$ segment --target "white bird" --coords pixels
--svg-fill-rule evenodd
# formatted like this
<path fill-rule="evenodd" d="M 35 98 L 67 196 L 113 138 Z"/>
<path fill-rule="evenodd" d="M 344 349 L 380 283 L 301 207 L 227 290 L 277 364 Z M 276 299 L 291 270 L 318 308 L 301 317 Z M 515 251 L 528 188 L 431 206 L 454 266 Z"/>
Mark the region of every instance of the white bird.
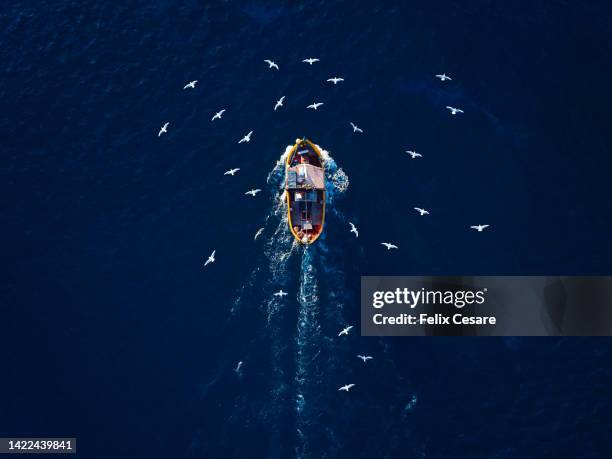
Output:
<path fill-rule="evenodd" d="M 380 243 L 384 246 L 389 250 L 394 249 L 398 249 L 398 246 L 395 245 L 390 243 L 384 242 L 382 243 Z"/>
<path fill-rule="evenodd" d="M 233 370 L 237 373 L 240 373 L 240 370 L 243 364 L 243 361 L 239 361 L 235 369 Z"/>
<path fill-rule="evenodd" d="M 306 108 L 310 108 L 316 110 L 317 110 L 319 106 L 323 105 L 325 103 L 319 102 L 306 106 L 308 107 Z"/>
<path fill-rule="evenodd" d="M 255 240 L 263 233 L 264 229 L 263 227 L 259 229 L 256 233 L 254 237 L 254 241 Z"/>
<path fill-rule="evenodd" d="M 414 211 L 415 210 L 422 216 L 430 214 L 428 213 L 430 212 L 422 208 L 416 207 L 414 207 Z"/>
<path fill-rule="evenodd" d="M 281 288 L 279 291 L 274 293 L 273 295 L 282 298 L 284 296 L 288 295 L 288 293 L 283 291 Z"/>
<path fill-rule="evenodd" d="M 224 175 L 229 175 L 234 176 L 236 172 L 240 170 L 240 168 L 233 168 L 235 169 L 231 169 L 225 172 L 224 171 Z"/>
<path fill-rule="evenodd" d="M 416 159 L 418 157 L 422 157 L 422 154 L 419 153 L 415 151 L 410 150 L 406 150 L 406 154 L 407 153 L 413 158 L 411 159 Z"/>
<path fill-rule="evenodd" d="M 326 80 L 328 82 L 332 82 L 335 86 L 338 82 L 342 82 L 345 80 L 342 78 L 338 77 L 334 77 Z"/>
<path fill-rule="evenodd" d="M 321 61 L 317 58 L 307 58 L 302 61 L 303 63 L 307 63 L 311 65 L 316 62 L 317 62 Z"/>
<path fill-rule="evenodd" d="M 349 334 L 349 332 L 353 327 L 352 325 L 345 328 L 338 333 L 338 336 L 347 335 Z"/>
<path fill-rule="evenodd" d="M 470 226 L 471 229 L 475 229 L 476 230 L 479 232 L 481 232 L 485 229 L 491 225 L 485 224 L 487 225 L 480 225 Z"/>
<path fill-rule="evenodd" d="M 216 250 L 213 250 L 212 254 L 211 254 L 205 262 L 204 266 L 206 266 L 211 263 L 215 262 L 215 254 Z"/>
<path fill-rule="evenodd" d="M 355 386 L 355 384 L 348 384 L 343 386 L 342 386 L 337 390 L 340 391 L 344 391 L 348 392 L 351 388 Z"/>
<path fill-rule="evenodd" d="M 269 68 L 276 68 L 274 69 L 279 70 L 279 66 L 273 61 L 267 59 L 263 61 L 269 65 Z"/>
<path fill-rule="evenodd" d="M 158 136 L 159 138 L 162 134 L 167 133 L 167 129 L 169 125 L 169 122 L 166 122 L 161 128 L 158 134 Z"/>
<path fill-rule="evenodd" d="M 351 222 L 349 222 L 350 228 L 351 226 L 350 232 L 355 234 L 356 238 L 357 237 L 359 236 L 358 231 L 358 230 L 355 225 Z"/>
<path fill-rule="evenodd" d="M 275 112 L 277 109 L 278 108 L 283 106 L 283 102 L 285 98 L 285 96 L 282 96 L 276 103 L 274 108 Z"/>
<path fill-rule="evenodd" d="M 251 190 L 246 192 L 245 195 L 253 195 L 251 196 L 255 197 L 257 193 L 261 191 L 261 189 L 253 189 Z"/>
<path fill-rule="evenodd" d="M 368 360 L 373 359 L 373 357 L 372 356 L 358 355 L 356 356 L 361 359 L 364 363 Z"/>
<path fill-rule="evenodd" d="M 363 130 L 357 126 L 352 122 L 350 122 L 351 127 L 352 125 L 353 131 L 354 132 L 364 133 L 363 132 Z"/>
<path fill-rule="evenodd" d="M 221 118 L 223 114 L 226 110 L 227 109 L 223 109 L 220 111 L 215 113 L 211 120 L 212 121 L 214 121 L 216 119 L 221 119 Z"/>
<path fill-rule="evenodd" d="M 445 107 L 450 111 L 452 115 L 456 115 L 457 113 L 462 114 L 464 113 L 464 111 L 460 109 L 454 107 L 448 106 Z"/>
<path fill-rule="evenodd" d="M 442 74 L 436 74 L 435 77 L 440 79 L 442 81 L 446 81 L 446 80 L 450 81 L 453 79 L 444 73 Z"/>
<path fill-rule="evenodd" d="M 250 142 L 251 138 L 251 136 L 253 133 L 253 131 L 251 131 L 241 139 L 238 143 Z"/>
<path fill-rule="evenodd" d="M 198 81 L 199 80 L 193 80 L 184 86 L 184 90 L 189 88 L 194 89 Z"/>

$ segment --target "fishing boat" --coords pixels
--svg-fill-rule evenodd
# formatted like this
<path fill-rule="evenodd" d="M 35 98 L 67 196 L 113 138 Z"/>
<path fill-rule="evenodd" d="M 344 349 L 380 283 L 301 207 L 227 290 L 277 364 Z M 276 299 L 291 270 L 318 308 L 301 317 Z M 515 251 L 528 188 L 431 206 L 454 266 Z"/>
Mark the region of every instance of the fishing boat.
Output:
<path fill-rule="evenodd" d="M 316 241 L 323 231 L 325 212 L 325 183 L 324 160 L 318 147 L 307 139 L 298 139 L 286 158 L 285 183 L 285 193 L 287 202 L 288 222 L 289 229 L 298 242 L 302 244 L 311 244 Z"/>

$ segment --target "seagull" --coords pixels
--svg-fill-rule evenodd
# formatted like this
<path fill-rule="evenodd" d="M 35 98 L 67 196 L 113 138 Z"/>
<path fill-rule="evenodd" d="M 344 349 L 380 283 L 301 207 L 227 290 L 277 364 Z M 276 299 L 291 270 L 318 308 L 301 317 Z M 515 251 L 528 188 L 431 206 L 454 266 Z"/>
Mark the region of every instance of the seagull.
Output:
<path fill-rule="evenodd" d="M 307 64 L 311 65 L 316 62 L 317 62 L 321 61 L 317 58 L 308 58 L 301 61 L 304 63 L 309 63 Z"/>
<path fill-rule="evenodd" d="M 409 150 L 407 150 L 406 153 L 407 153 L 413 158 L 411 159 L 416 159 L 418 157 L 422 157 L 422 154 L 419 153 L 415 151 Z"/>
<path fill-rule="evenodd" d="M 167 133 L 167 129 L 169 125 L 169 122 L 166 122 L 161 128 L 158 134 L 158 136 L 159 138 L 162 134 Z"/>
<path fill-rule="evenodd" d="M 373 357 L 371 356 L 357 355 L 358 358 L 362 359 L 364 363 L 368 360 L 373 359 Z"/>
<path fill-rule="evenodd" d="M 398 246 L 395 245 L 390 243 L 384 242 L 382 243 L 380 243 L 384 246 L 389 250 L 394 249 L 398 249 Z"/>
<path fill-rule="evenodd" d="M 288 293 L 283 291 L 282 289 L 277 292 L 276 292 L 272 295 L 282 298 L 284 296 L 288 295 Z"/>
<path fill-rule="evenodd" d="M 184 90 L 189 88 L 194 89 L 198 81 L 199 80 L 193 80 L 184 86 Z"/>
<path fill-rule="evenodd" d="M 352 125 L 353 131 L 354 132 L 364 133 L 363 132 L 363 130 L 357 126 L 352 122 L 350 122 L 351 127 Z"/>
<path fill-rule="evenodd" d="M 351 388 L 355 386 L 355 384 L 348 384 L 343 386 L 342 386 L 337 390 L 340 391 L 344 391 L 348 392 Z"/>
<path fill-rule="evenodd" d="M 255 240 L 263 233 L 264 229 L 263 227 L 259 229 L 256 233 L 254 237 L 254 241 Z"/>
<path fill-rule="evenodd" d="M 345 328 L 338 333 L 338 336 L 344 335 L 348 335 L 349 331 L 354 327 L 352 325 Z"/>
<path fill-rule="evenodd" d="M 481 232 L 485 229 L 491 225 L 485 224 L 487 225 L 480 225 L 470 226 L 471 229 L 475 229 L 476 230 L 479 232 Z"/>
<path fill-rule="evenodd" d="M 233 370 L 237 373 L 239 373 L 241 368 L 243 364 L 243 361 L 239 361 L 235 369 Z"/>
<path fill-rule="evenodd" d="M 319 102 L 306 106 L 308 107 L 306 108 L 310 108 L 316 110 L 317 110 L 319 106 L 323 105 L 325 103 Z"/>
<path fill-rule="evenodd" d="M 328 82 L 332 82 L 335 86 L 338 82 L 342 82 L 345 80 L 342 78 L 338 77 L 334 77 L 326 80 Z"/>
<path fill-rule="evenodd" d="M 253 195 L 251 196 L 255 197 L 257 193 L 261 191 L 261 189 L 253 189 L 251 190 L 246 192 L 245 195 Z"/>
<path fill-rule="evenodd" d="M 223 114 L 226 110 L 227 109 L 222 109 L 222 110 L 216 113 L 215 114 L 212 118 L 211 121 L 214 121 L 216 119 L 221 119 L 221 118 Z"/>
<path fill-rule="evenodd" d="M 276 112 L 276 109 L 283 106 L 283 102 L 285 98 L 285 96 L 282 96 L 276 103 L 274 109 Z"/>
<path fill-rule="evenodd" d="M 235 169 L 231 169 L 225 172 L 224 171 L 224 175 L 229 175 L 234 176 L 236 172 L 240 170 L 240 168 L 233 168 Z"/>
<path fill-rule="evenodd" d="M 250 142 L 251 138 L 251 136 L 253 133 L 253 131 L 251 131 L 241 139 L 238 143 Z"/>
<path fill-rule="evenodd" d="M 452 115 L 456 115 L 457 113 L 462 114 L 464 113 L 464 111 L 460 109 L 454 107 L 448 106 L 445 107 L 449 110 L 451 110 L 450 111 Z"/>
<path fill-rule="evenodd" d="M 216 250 L 213 250 L 213 251 L 206 261 L 204 265 L 205 266 L 206 266 L 211 263 L 215 262 L 215 254 Z"/>
<path fill-rule="evenodd" d="M 267 59 L 263 61 L 269 65 L 269 68 L 276 68 L 274 69 L 279 70 L 279 66 L 273 61 Z"/>
<path fill-rule="evenodd" d="M 416 207 L 414 207 L 414 211 L 415 210 L 422 216 L 430 214 L 428 213 L 430 212 L 422 208 Z"/>
<path fill-rule="evenodd" d="M 358 229 L 356 227 L 353 223 L 349 222 L 349 224 L 351 228 L 350 232 L 354 233 L 357 238 L 359 236 L 358 231 Z"/>
<path fill-rule="evenodd" d="M 439 80 L 443 81 L 443 82 L 447 80 L 450 81 L 452 80 L 452 78 L 448 76 L 444 73 L 443 74 L 439 74 L 435 75 L 435 77 L 441 79 Z"/>

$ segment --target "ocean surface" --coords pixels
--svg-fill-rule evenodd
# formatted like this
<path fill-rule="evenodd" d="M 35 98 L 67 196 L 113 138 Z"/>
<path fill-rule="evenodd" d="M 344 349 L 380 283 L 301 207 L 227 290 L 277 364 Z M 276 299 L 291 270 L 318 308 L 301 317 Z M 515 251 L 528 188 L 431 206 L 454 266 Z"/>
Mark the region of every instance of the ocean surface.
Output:
<path fill-rule="evenodd" d="M 0 179 L 2 260 L 0 282 L 0 436 L 77 436 L 80 458 L 461 458 L 465 459 L 612 458 L 612 343 L 611 339 L 365 338 L 359 337 L 359 275 L 612 274 L 612 116 L 612 8 L 609 2 L 523 1 L 352 2 L 348 1 L 4 1 L 0 10 Z M 279 161 L 296 139 L 306 135 L 328 155 L 328 210 L 323 238 L 307 250 L 292 243 L 279 199 L 283 174 Z M 445 105 L 463 108 L 466 114 L 451 117 Z M 478 234 L 467 227 L 490 223 L 491 229 Z M 356 328 L 339 340 L 337 332 L 351 323 Z M 217 261 L 203 269 L 203 262 L 214 249 Z M 404 150 L 418 150 L 424 157 L 412 161 Z M 400 250 L 387 252 L 382 241 L 396 242 Z M 430 216 L 419 218 L 414 206 L 430 209 Z M 443 83 L 433 76 L 443 71 L 454 79 Z M 355 355 L 368 353 L 375 358 L 364 365 Z M 338 393 L 338 386 L 355 382 L 350 393 Z M 336 86 L 324 81 L 334 75 L 346 79 Z M 349 233 L 348 221 L 359 227 L 359 239 Z M 316 112 L 305 108 L 316 100 L 325 104 Z M 254 198 L 243 194 L 252 187 L 264 190 Z M 281 300 L 271 295 L 280 288 L 290 293 Z M 269 69 L 263 59 L 274 59 L 280 70 Z M 280 96 L 287 96 L 283 108 L 272 110 Z M 211 122 L 212 115 L 225 107 L 223 119 Z M 300 62 L 309 56 L 321 59 L 312 66 Z M 182 90 L 190 80 L 199 80 L 195 89 Z M 170 122 L 167 134 L 157 137 L 163 123 Z M 253 129 L 250 143 L 236 142 Z M 234 178 L 222 173 L 239 166 Z M 353 134 L 349 121 L 365 131 Z"/>

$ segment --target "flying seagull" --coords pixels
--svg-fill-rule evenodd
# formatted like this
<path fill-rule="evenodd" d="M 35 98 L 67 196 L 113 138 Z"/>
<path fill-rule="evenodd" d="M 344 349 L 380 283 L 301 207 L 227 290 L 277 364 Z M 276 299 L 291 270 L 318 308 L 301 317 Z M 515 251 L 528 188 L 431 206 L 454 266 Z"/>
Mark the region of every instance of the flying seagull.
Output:
<path fill-rule="evenodd" d="M 349 221 L 350 228 L 351 226 L 350 232 L 355 234 L 356 238 L 357 237 L 359 236 L 358 231 L 358 230 L 354 224 L 350 222 Z"/>
<path fill-rule="evenodd" d="M 254 197 L 255 197 L 257 193 L 261 191 L 261 189 L 253 189 L 251 190 L 246 192 L 245 195 L 250 195 Z"/>
<path fill-rule="evenodd" d="M 428 213 L 430 212 L 422 208 L 416 207 L 414 207 L 414 211 L 415 210 L 422 216 L 430 214 Z"/>
<path fill-rule="evenodd" d="M 456 115 L 457 113 L 462 114 L 464 113 L 464 111 L 460 109 L 454 107 L 448 106 L 445 107 L 450 111 L 452 115 Z"/>
<path fill-rule="evenodd" d="M 216 119 L 221 119 L 221 118 L 223 114 L 226 110 L 227 109 L 222 109 L 222 110 L 216 113 L 215 114 L 212 118 L 211 121 L 214 121 Z"/>
<path fill-rule="evenodd" d="M 279 66 L 273 61 L 267 59 L 263 61 L 269 65 L 269 68 L 276 68 L 274 69 L 279 70 Z"/>
<path fill-rule="evenodd" d="M 358 355 L 356 356 L 361 359 L 364 363 L 368 360 L 373 359 L 373 357 L 372 356 Z"/>
<path fill-rule="evenodd" d="M 279 291 L 274 293 L 273 295 L 282 298 L 284 296 L 288 295 L 288 293 L 284 292 L 281 288 Z"/>
<path fill-rule="evenodd" d="M 450 81 L 453 79 L 444 73 L 443 74 L 439 74 L 435 75 L 435 77 L 441 79 L 439 80 L 443 81 L 443 82 L 447 80 Z"/>
<path fill-rule="evenodd" d="M 185 85 L 183 89 L 185 89 L 184 90 L 189 88 L 194 89 L 198 81 L 199 80 L 193 80 Z"/>
<path fill-rule="evenodd" d="M 347 335 L 349 334 L 349 332 L 353 327 L 352 325 L 345 328 L 338 333 L 338 336 Z"/>
<path fill-rule="evenodd" d="M 340 391 L 344 391 L 348 392 L 351 388 L 355 386 L 355 384 L 348 384 L 343 386 L 342 386 L 337 390 Z"/>
<path fill-rule="evenodd" d="M 285 98 L 285 96 L 282 96 L 276 103 L 274 108 L 275 112 L 277 109 L 278 108 L 283 106 L 283 102 Z"/>
<path fill-rule="evenodd" d="M 321 61 L 317 58 L 308 58 L 301 61 L 304 63 L 309 63 L 307 64 L 311 65 L 316 62 L 317 62 Z"/>
<path fill-rule="evenodd" d="M 327 82 L 331 82 L 335 85 L 340 82 L 342 82 L 345 80 L 342 78 L 338 77 L 334 77 L 326 80 Z"/>
<path fill-rule="evenodd" d="M 384 246 L 389 250 L 394 249 L 398 249 L 398 246 L 395 245 L 387 242 L 382 242 L 384 243 L 380 243 Z"/>
<path fill-rule="evenodd" d="M 206 261 L 205 262 L 204 266 L 206 266 L 211 263 L 215 262 L 215 254 L 216 250 L 213 250 L 213 251 Z"/>
<path fill-rule="evenodd" d="M 239 361 L 235 369 L 234 370 L 235 372 L 239 374 L 242 366 L 243 365 L 243 361 Z"/>
<path fill-rule="evenodd" d="M 357 126 L 352 122 L 350 122 L 351 127 L 353 128 L 353 132 L 356 132 L 363 133 L 363 130 Z"/>
<path fill-rule="evenodd" d="M 253 133 L 253 131 L 251 131 L 241 139 L 238 143 L 250 142 L 251 138 L 251 136 Z"/>
<path fill-rule="evenodd" d="M 487 225 L 480 225 L 470 226 L 471 229 L 475 229 L 476 230 L 479 232 L 481 232 L 485 229 L 491 225 L 485 224 Z"/>
<path fill-rule="evenodd" d="M 255 240 L 263 233 L 264 229 L 263 227 L 259 229 L 256 233 L 254 237 L 254 241 Z"/>
<path fill-rule="evenodd" d="M 308 107 L 306 108 L 310 108 L 316 110 L 317 110 L 319 106 L 323 105 L 325 103 L 319 102 L 306 106 Z"/>
<path fill-rule="evenodd" d="M 167 129 L 169 125 L 169 122 L 166 122 L 161 128 L 158 134 L 158 136 L 159 138 L 162 134 L 167 133 Z"/>
<path fill-rule="evenodd" d="M 411 157 L 412 159 L 416 159 L 418 157 L 422 157 L 422 154 L 419 153 L 415 151 L 409 150 L 407 150 L 406 153 L 408 153 Z"/>
<path fill-rule="evenodd" d="M 224 171 L 224 175 L 229 175 L 234 176 L 236 172 L 240 170 L 240 168 L 234 168 L 229 170 L 225 172 Z"/>

